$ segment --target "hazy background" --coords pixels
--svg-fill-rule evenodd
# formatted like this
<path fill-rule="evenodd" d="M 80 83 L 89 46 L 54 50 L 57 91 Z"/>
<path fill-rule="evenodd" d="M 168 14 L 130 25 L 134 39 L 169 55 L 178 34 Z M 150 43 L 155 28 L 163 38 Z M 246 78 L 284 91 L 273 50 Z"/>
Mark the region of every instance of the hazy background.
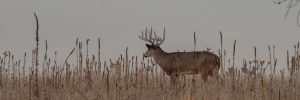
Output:
<path fill-rule="evenodd" d="M 258 57 L 263 58 L 267 58 L 268 52 L 267 45 L 276 45 L 276 53 L 279 58 L 279 62 L 282 66 L 286 64 L 286 50 L 293 51 L 293 44 L 299 41 L 300 33 L 300 29 L 296 24 L 296 14 L 299 8 L 293 8 L 286 22 L 284 18 L 287 3 L 280 5 L 274 4 L 272 0 L 0 0 L 0 53 L 4 52 L 5 50 L 9 50 L 15 54 L 20 60 L 25 52 L 30 54 L 35 44 L 35 22 L 33 12 L 37 13 L 40 24 L 40 47 L 44 49 L 44 40 L 48 40 L 49 50 L 49 55 L 54 55 L 54 51 L 58 51 L 59 56 L 58 59 L 64 59 L 75 45 L 76 37 L 85 42 L 87 38 L 91 39 L 90 44 L 90 49 L 97 50 L 97 39 L 101 37 L 102 53 L 103 60 L 110 58 L 115 59 L 121 53 L 125 52 L 125 48 L 129 46 L 129 54 L 142 57 L 142 53 L 146 50 L 145 43 L 137 37 L 145 27 L 152 26 L 157 32 L 162 33 L 165 26 L 166 28 L 166 39 L 162 47 L 166 52 L 181 51 L 185 50 L 189 51 L 193 50 L 193 32 L 197 32 L 197 50 L 205 50 L 210 47 L 216 53 L 220 46 L 219 31 L 223 31 L 224 43 L 224 48 L 227 49 L 228 55 L 231 55 L 234 40 L 237 39 L 237 59 L 249 58 L 253 58 L 253 46 L 256 46 L 258 51 Z M 40 51 L 41 56 L 44 51 Z"/>

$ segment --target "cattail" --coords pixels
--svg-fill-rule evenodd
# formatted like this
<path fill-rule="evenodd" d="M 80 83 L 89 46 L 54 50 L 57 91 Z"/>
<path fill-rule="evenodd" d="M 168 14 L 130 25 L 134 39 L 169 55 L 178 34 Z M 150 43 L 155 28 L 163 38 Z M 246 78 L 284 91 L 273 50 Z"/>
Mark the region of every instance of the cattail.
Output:
<path fill-rule="evenodd" d="M 98 38 L 98 71 L 97 69 L 98 73 L 101 73 L 101 61 L 100 56 L 101 58 L 100 51 L 101 49 L 100 38 Z"/>
<path fill-rule="evenodd" d="M 194 35 L 194 53 L 196 49 L 196 33 L 195 31 L 193 37 Z"/>
<path fill-rule="evenodd" d="M 233 77 L 232 82 L 232 89 L 235 90 L 235 65 L 234 67 L 235 63 L 235 55 L 236 51 L 235 53 L 236 44 L 236 40 L 234 41 L 233 52 L 233 60 L 232 73 L 233 71 L 232 75 L 233 73 L 232 79 Z"/>
<path fill-rule="evenodd" d="M 110 89 L 110 84 L 109 80 L 110 72 L 107 67 L 106 69 L 107 73 L 106 80 L 106 87 L 107 99 L 109 99 L 110 95 L 109 97 Z"/>
<path fill-rule="evenodd" d="M 79 48 L 79 42 L 77 37 L 76 41 L 75 46 L 76 44 L 76 65 L 77 63 L 76 68 L 76 73 L 80 72 L 79 71 L 79 51 L 80 53 Z"/>
<path fill-rule="evenodd" d="M 43 64 L 42 71 L 42 87 L 44 87 L 45 77 L 45 67 L 46 65 L 45 64 L 47 63 L 47 59 L 48 45 L 47 40 L 45 40 L 46 47 L 45 48 L 46 51 L 45 52 Z"/>
<path fill-rule="evenodd" d="M 271 51 L 271 47 L 268 45 L 269 58 L 269 63 L 268 61 L 270 68 L 270 73 L 274 72 L 272 70 L 272 60 Z M 273 74 L 272 73 L 272 75 L 273 75 Z"/>
<path fill-rule="evenodd" d="M 40 96 L 39 89 L 38 74 L 38 69 L 39 63 L 38 58 L 39 44 L 39 31 L 38 33 L 39 29 L 39 25 L 37 16 L 34 12 L 34 14 L 36 21 L 36 42 L 35 57 L 35 88 L 34 95 L 38 97 Z"/>
<path fill-rule="evenodd" d="M 258 65 L 256 64 L 258 64 L 257 60 L 257 56 L 256 47 L 254 45 L 254 61 L 255 67 L 256 69 Z"/>
<path fill-rule="evenodd" d="M 3 79 L 3 74 L 2 76 L 3 70 L 3 64 L 4 62 L 3 61 L 5 60 L 1 59 L 0 60 L 0 87 L 2 90 L 3 83 L 2 85 Z M 0 58 L 1 58 L 1 57 L 0 56 Z"/>
<path fill-rule="evenodd" d="M 17 61 L 18 72 L 17 83 L 18 87 L 18 91 L 20 91 L 20 84 L 21 78 L 21 74 L 20 69 L 21 71 L 20 66 L 20 60 Z"/>
<path fill-rule="evenodd" d="M 128 83 L 129 69 L 129 63 L 128 58 L 129 60 L 128 55 L 128 47 L 126 47 L 125 58 L 125 78 L 126 76 L 125 81 L 125 87 L 127 91 L 128 89 Z"/>
<path fill-rule="evenodd" d="M 68 86 L 70 78 L 70 74 L 69 67 L 70 69 L 70 64 L 68 64 L 68 60 L 71 55 L 72 55 L 75 50 L 75 48 L 73 48 L 71 52 L 69 54 L 65 60 L 65 62 L 66 68 L 65 66 L 66 70 L 65 72 L 66 76 L 66 83 Z"/>
<path fill-rule="evenodd" d="M 226 52 L 225 48 L 223 53 L 224 53 L 223 57 L 224 55 L 223 60 L 223 66 L 225 70 L 226 60 Z"/>
<path fill-rule="evenodd" d="M 234 41 L 233 54 L 233 69 L 235 65 L 235 59 L 236 47 L 236 40 Z"/>
<path fill-rule="evenodd" d="M 276 64 L 277 66 L 277 60 L 275 54 L 275 46 L 273 46 L 273 62 L 274 60 L 273 67 L 273 74 L 275 74 Z"/>
<path fill-rule="evenodd" d="M 223 73 L 224 69 L 223 63 L 222 59 L 223 55 L 223 38 L 221 30 L 219 33 L 220 33 L 220 39 L 221 45 L 221 49 L 219 55 L 220 53 L 220 64 L 221 70 Z"/>
<path fill-rule="evenodd" d="M 291 71 L 289 61 L 289 52 L 287 50 L 287 68 L 290 72 Z"/>
<path fill-rule="evenodd" d="M 15 66 L 14 59 L 14 55 L 11 56 L 12 67 L 10 68 L 12 68 L 12 72 L 8 72 L 11 73 L 12 86 L 13 90 L 15 86 L 14 82 L 15 84 Z"/>
<path fill-rule="evenodd" d="M 135 87 L 137 87 L 138 81 L 138 60 L 136 59 L 138 59 L 136 55 L 135 64 Z"/>
<path fill-rule="evenodd" d="M 81 80 L 83 67 L 83 61 L 82 48 L 82 42 L 79 42 L 79 80 Z"/>

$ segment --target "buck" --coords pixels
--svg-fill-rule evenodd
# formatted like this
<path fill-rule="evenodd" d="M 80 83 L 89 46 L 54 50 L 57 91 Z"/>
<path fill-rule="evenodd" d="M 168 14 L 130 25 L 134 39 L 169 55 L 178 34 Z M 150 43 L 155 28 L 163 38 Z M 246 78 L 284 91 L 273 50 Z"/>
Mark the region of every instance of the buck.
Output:
<path fill-rule="evenodd" d="M 202 79 L 204 80 L 204 83 L 206 81 L 208 76 L 217 76 L 220 64 L 219 59 L 219 57 L 211 52 L 205 51 L 184 52 L 178 52 L 168 53 L 161 49 L 160 46 L 164 41 L 165 39 L 165 29 L 164 27 L 163 38 L 160 37 L 156 35 L 156 32 L 153 32 L 151 27 L 151 30 L 147 30 L 147 27 L 146 30 L 142 31 L 142 35 L 139 35 L 140 40 L 141 39 L 151 44 L 145 44 L 148 49 L 143 55 L 145 58 L 149 57 L 153 57 L 154 60 L 166 74 L 170 76 L 172 84 L 174 84 L 178 82 L 178 77 L 179 75 L 188 74 L 194 75 L 196 74 L 200 74 Z"/>

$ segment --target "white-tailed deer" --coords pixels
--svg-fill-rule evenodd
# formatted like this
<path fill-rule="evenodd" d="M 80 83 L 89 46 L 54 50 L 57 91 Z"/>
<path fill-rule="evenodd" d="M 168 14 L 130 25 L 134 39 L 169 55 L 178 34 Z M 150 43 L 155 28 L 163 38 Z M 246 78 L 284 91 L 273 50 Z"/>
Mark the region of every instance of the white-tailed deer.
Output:
<path fill-rule="evenodd" d="M 142 35 L 138 37 L 140 38 L 140 39 L 150 43 L 151 44 L 146 44 L 147 49 L 148 48 L 147 52 L 142 55 L 145 57 L 153 57 L 153 58 L 158 65 L 162 68 L 165 73 L 171 77 L 171 81 L 174 85 L 178 80 L 178 76 L 184 74 L 193 74 L 191 75 L 197 74 L 201 74 L 202 79 L 206 82 L 208 75 L 211 76 L 216 76 L 218 75 L 219 65 L 220 67 L 219 57 L 211 52 L 205 51 L 185 52 L 178 52 L 168 53 L 164 51 L 160 48 L 160 45 L 164 42 L 165 38 L 165 30 L 164 28 L 163 38 L 160 38 L 160 37 L 156 35 L 156 32 L 152 32 L 152 28 L 148 31 L 146 27 L 146 31 L 142 31 Z"/>

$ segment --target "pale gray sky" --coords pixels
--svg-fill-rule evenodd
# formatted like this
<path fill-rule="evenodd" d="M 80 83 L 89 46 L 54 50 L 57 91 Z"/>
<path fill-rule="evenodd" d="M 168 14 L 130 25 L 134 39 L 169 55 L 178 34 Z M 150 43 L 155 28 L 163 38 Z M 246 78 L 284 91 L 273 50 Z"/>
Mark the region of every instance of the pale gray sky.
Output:
<path fill-rule="evenodd" d="M 165 51 L 170 52 L 180 50 L 184 50 L 188 51 L 193 50 L 193 32 L 196 31 L 197 35 L 197 50 L 203 50 L 209 47 L 216 52 L 220 45 L 219 41 L 219 31 L 223 31 L 224 41 L 225 41 L 224 48 L 231 54 L 234 40 L 237 39 L 237 59 L 248 58 L 253 57 L 253 46 L 257 46 L 259 57 L 263 58 L 267 58 L 267 45 L 275 45 L 277 48 L 277 54 L 280 58 L 279 63 L 285 64 L 286 50 L 292 50 L 293 44 L 299 41 L 300 33 L 300 29 L 296 24 L 296 13 L 299 9 L 294 7 L 285 22 L 284 17 L 287 4 L 279 5 L 273 3 L 272 0 L 0 0 L 0 51 L 9 50 L 21 58 L 25 52 L 31 53 L 31 51 L 34 46 L 34 37 L 35 26 L 33 12 L 37 13 L 40 23 L 40 30 L 41 48 L 44 48 L 44 40 L 48 39 L 50 51 L 49 53 L 53 55 L 56 50 L 60 55 L 59 59 L 64 59 L 72 48 L 75 46 L 75 41 L 77 37 L 83 41 L 90 37 L 91 49 L 97 50 L 97 38 L 100 37 L 102 44 L 102 53 L 105 59 L 110 58 L 115 59 L 120 53 L 124 52 L 126 47 L 129 47 L 129 54 L 141 56 L 146 49 L 145 42 L 141 41 L 137 37 L 145 27 L 153 26 L 154 29 L 161 33 L 166 26 L 166 39 L 162 47 Z"/>

